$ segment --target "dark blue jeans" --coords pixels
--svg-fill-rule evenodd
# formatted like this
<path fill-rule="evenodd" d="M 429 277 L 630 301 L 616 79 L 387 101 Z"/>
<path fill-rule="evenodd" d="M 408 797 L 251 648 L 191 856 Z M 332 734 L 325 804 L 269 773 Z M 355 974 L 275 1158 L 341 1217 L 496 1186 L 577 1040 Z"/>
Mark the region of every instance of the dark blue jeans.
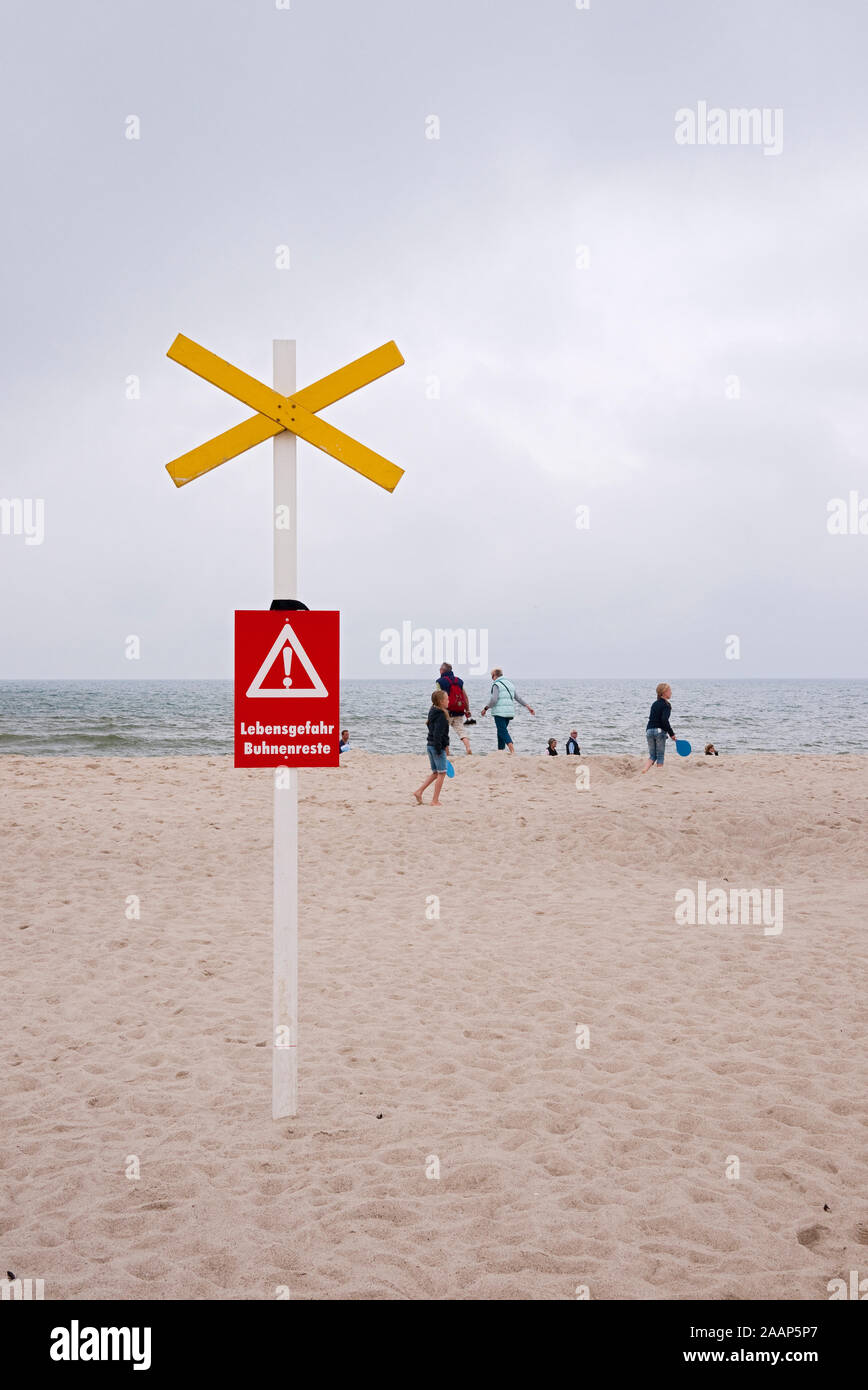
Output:
<path fill-rule="evenodd" d="M 494 713 L 494 720 L 497 732 L 497 746 L 499 750 L 503 750 L 509 744 L 513 742 L 507 726 L 513 716 L 500 716 Z"/>

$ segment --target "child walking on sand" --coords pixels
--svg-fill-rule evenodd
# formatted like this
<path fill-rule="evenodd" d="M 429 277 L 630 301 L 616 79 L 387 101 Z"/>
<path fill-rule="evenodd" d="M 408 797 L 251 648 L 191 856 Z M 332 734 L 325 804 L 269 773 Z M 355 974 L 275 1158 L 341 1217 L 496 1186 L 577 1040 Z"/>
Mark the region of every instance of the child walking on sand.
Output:
<path fill-rule="evenodd" d="M 664 763 L 666 736 L 674 741 L 676 737 L 669 721 L 672 691 L 668 683 L 663 682 L 656 686 L 656 698 L 651 707 L 646 732 L 649 760 L 641 772 L 646 772 L 653 766 L 663 767 Z"/>
<path fill-rule="evenodd" d="M 423 804 L 423 793 L 433 782 L 434 786 L 431 805 L 440 806 L 440 793 L 447 770 L 450 725 L 447 714 L 448 698 L 447 692 L 437 687 L 430 698 L 432 702 L 427 721 L 427 750 L 432 774 L 413 794 L 417 804 Z"/>

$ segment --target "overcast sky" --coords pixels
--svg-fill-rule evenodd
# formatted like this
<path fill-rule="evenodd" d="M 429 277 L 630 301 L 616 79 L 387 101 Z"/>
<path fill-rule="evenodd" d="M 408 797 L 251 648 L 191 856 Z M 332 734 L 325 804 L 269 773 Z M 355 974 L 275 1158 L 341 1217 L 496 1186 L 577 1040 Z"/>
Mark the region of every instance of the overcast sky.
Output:
<path fill-rule="evenodd" d="M 341 609 L 345 676 L 423 674 L 381 664 L 381 632 L 402 626 L 487 630 L 489 658 L 518 676 L 868 676 L 865 618 L 868 535 L 828 533 L 829 499 L 868 496 L 866 440 L 866 7 L 861 0 L 592 0 L 588 10 L 569 0 L 296 0 L 287 11 L 270 0 L 47 0 L 6 9 L 3 87 L 3 399 L 0 499 L 44 499 L 44 539 L 0 533 L 0 675 L 10 677 L 229 676 L 234 608 L 267 608 L 271 595 L 271 444 L 266 444 L 177 491 L 163 465 L 251 412 L 164 356 L 178 331 L 269 381 L 272 338 L 296 338 L 301 386 L 394 337 L 407 364 L 323 415 L 407 470 L 392 496 L 305 444 L 301 444 L 301 598 L 311 607 Z M 782 111 L 782 146 L 678 144 L 675 113 L 700 105 Z M 140 638 L 141 659 L 126 659 L 128 636 Z M 730 636 L 740 638 L 740 660 L 725 657 Z"/>

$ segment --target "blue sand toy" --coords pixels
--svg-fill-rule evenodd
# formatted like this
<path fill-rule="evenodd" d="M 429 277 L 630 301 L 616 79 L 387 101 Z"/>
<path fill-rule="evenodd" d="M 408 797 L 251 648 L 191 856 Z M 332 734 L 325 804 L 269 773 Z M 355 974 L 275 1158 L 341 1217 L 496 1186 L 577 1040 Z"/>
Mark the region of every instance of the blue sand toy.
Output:
<path fill-rule="evenodd" d="M 454 768 L 450 760 L 447 759 L 446 772 L 448 778 L 453 778 L 455 774 L 454 772 Z"/>
<path fill-rule="evenodd" d="M 675 744 L 677 753 L 683 757 L 689 756 L 692 750 L 691 745 L 687 740 L 681 739 L 676 739 Z"/>

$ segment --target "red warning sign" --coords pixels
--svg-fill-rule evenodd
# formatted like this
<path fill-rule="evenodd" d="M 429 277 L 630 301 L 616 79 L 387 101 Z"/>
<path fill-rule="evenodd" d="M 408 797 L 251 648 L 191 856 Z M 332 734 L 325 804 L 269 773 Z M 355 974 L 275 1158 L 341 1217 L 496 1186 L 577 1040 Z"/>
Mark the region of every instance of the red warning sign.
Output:
<path fill-rule="evenodd" d="M 339 762 L 339 613 L 335 611 L 235 611 L 235 767 L 295 767 L 338 766 Z"/>

